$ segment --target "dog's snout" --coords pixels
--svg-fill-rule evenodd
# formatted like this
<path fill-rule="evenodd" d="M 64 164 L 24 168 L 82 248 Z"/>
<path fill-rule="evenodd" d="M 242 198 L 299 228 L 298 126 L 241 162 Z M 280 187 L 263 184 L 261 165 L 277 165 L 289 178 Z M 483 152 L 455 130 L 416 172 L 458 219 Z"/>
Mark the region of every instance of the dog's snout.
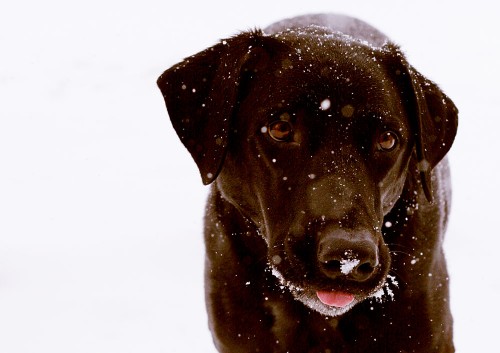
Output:
<path fill-rule="evenodd" d="M 349 232 L 342 230 L 335 230 L 322 237 L 318 245 L 317 259 L 322 273 L 328 277 L 334 279 L 342 276 L 350 280 L 361 282 L 368 280 L 374 273 L 379 264 L 378 255 L 378 249 L 377 245 L 370 235 L 366 232 Z"/>

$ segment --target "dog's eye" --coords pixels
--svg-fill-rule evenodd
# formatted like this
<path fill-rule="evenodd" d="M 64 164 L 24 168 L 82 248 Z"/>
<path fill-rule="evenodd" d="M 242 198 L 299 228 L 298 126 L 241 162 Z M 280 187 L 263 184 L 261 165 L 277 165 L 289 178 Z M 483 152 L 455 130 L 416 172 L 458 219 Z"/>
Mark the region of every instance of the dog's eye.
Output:
<path fill-rule="evenodd" d="M 271 137 L 272 138 L 277 141 L 283 142 L 284 141 L 288 141 L 291 139 L 292 135 L 292 126 L 290 122 L 281 120 L 277 120 L 279 121 L 272 122 L 268 127 L 268 132 Z"/>
<path fill-rule="evenodd" d="M 387 131 L 382 134 L 379 137 L 377 142 L 377 146 L 379 150 L 386 151 L 391 151 L 396 147 L 398 142 L 398 138 L 396 134 L 391 131 Z"/>

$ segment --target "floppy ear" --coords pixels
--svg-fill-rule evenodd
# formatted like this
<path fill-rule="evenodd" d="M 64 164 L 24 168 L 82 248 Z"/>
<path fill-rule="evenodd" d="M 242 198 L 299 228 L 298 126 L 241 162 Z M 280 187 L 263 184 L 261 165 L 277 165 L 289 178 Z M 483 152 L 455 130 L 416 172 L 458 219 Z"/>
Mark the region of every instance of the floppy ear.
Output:
<path fill-rule="evenodd" d="M 436 84 L 426 78 L 414 69 L 406 60 L 403 55 L 397 47 L 391 45 L 390 49 L 399 60 L 401 69 L 397 69 L 396 74 L 403 78 L 403 95 L 409 108 L 410 124 L 414 134 L 416 155 L 423 189 L 426 197 L 429 202 L 433 201 L 431 179 L 431 171 L 444 157 L 451 147 L 457 131 L 458 121 L 458 110 L 450 98 L 446 96 Z"/>
<path fill-rule="evenodd" d="M 222 166 L 228 143 L 228 136 L 232 118 L 238 103 L 238 90 L 244 65 L 252 55 L 252 49 L 263 35 L 260 31 L 246 32 L 232 38 L 224 40 L 212 47 L 190 57 L 166 71 L 159 78 L 157 83 L 163 95 L 172 124 L 182 142 L 191 154 L 199 169 L 204 185 L 210 184 L 217 176 Z"/>

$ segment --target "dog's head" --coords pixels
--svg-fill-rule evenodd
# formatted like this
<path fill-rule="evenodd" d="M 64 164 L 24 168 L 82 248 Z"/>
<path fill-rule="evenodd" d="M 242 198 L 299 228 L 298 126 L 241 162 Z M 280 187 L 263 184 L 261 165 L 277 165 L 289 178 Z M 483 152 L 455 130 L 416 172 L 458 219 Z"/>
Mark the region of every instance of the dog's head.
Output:
<path fill-rule="evenodd" d="M 433 84 L 413 69 L 396 46 L 389 43 L 381 47 L 374 47 L 344 35 L 315 27 L 268 36 L 258 31 L 243 33 L 191 57 L 165 72 L 158 80 L 174 128 L 198 165 L 204 184 L 215 183 L 222 195 L 258 227 L 267 244 L 269 262 L 276 276 L 306 305 L 327 315 L 339 315 L 381 289 L 390 269 L 390 254 L 382 235 L 383 219 L 399 198 L 406 181 L 409 165 L 418 166 L 423 190 L 428 199 L 432 198 L 430 172 L 451 147 L 457 128 L 457 110 L 451 101 Z"/>

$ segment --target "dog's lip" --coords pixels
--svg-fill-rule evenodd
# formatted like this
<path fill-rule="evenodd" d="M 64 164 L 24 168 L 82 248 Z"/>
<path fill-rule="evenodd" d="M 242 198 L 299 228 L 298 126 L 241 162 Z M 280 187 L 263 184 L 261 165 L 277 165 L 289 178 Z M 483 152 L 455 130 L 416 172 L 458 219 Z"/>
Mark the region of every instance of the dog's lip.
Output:
<path fill-rule="evenodd" d="M 347 306 L 352 303 L 355 299 L 354 295 L 350 293 L 339 291 L 316 291 L 316 295 L 319 300 L 324 304 L 332 307 L 343 308 Z"/>
<path fill-rule="evenodd" d="M 383 296 L 387 294 L 392 299 L 394 295 L 387 282 L 388 281 L 397 287 L 398 285 L 394 277 L 390 276 L 383 280 L 374 288 L 369 292 L 362 292 L 357 290 L 348 292 L 344 290 L 337 290 L 323 286 L 308 286 L 298 285 L 290 281 L 286 280 L 276 266 L 271 265 L 270 268 L 273 274 L 279 281 L 281 285 L 281 290 L 288 289 L 295 299 L 300 301 L 308 307 L 315 310 L 324 315 L 329 316 L 338 316 L 344 314 L 357 304 L 369 298 L 375 298 L 375 300 L 381 301 Z M 327 304 L 336 304 L 327 300 L 322 301 L 318 293 L 328 293 L 334 292 L 346 294 L 345 301 L 350 303 L 341 303 L 340 301 L 336 303 L 338 306 Z M 350 295 L 352 295 L 352 300 L 350 300 Z"/>

